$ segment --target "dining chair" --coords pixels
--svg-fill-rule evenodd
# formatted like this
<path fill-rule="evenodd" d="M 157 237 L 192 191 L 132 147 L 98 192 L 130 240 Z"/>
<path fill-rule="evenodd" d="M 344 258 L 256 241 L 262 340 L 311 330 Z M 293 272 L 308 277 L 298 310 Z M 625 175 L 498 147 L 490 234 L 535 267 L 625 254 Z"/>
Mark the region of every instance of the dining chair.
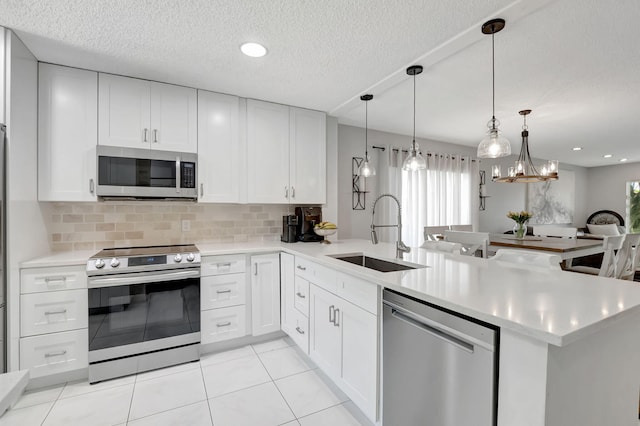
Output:
<path fill-rule="evenodd" d="M 638 247 L 640 244 L 640 234 L 626 234 L 624 240 L 623 244 L 617 255 L 617 274 L 615 278 L 633 281 L 636 269 L 637 269 L 640 262 L 640 251 Z"/>
<path fill-rule="evenodd" d="M 551 270 L 561 270 L 560 263 L 562 260 L 560 256 L 555 254 L 537 252 L 518 249 L 498 249 L 496 255 L 489 259 L 489 261 L 502 261 L 517 264 L 538 266 L 547 268 Z"/>
<path fill-rule="evenodd" d="M 577 227 L 545 226 L 533 226 L 533 235 L 540 237 L 557 237 L 573 239 L 577 239 Z"/>
<path fill-rule="evenodd" d="M 424 226 L 424 241 L 438 241 L 438 236 L 443 236 L 445 231 L 449 230 L 451 228 L 448 226 Z"/>
<path fill-rule="evenodd" d="M 481 257 L 488 258 L 489 233 L 481 232 L 453 231 L 445 231 L 445 241 L 449 242 L 458 243 L 462 245 L 461 255 L 476 256 L 477 251 L 481 251 Z"/>
<path fill-rule="evenodd" d="M 473 226 L 470 224 L 463 224 L 459 225 L 450 225 L 450 229 L 453 231 L 460 231 L 473 232 Z"/>
<path fill-rule="evenodd" d="M 429 249 L 431 250 L 443 252 L 456 254 L 460 254 L 462 250 L 462 245 L 458 243 L 449 242 L 445 241 L 425 241 L 421 246 L 421 248 Z"/>
<path fill-rule="evenodd" d="M 624 244 L 625 235 L 620 235 L 618 236 L 604 236 L 603 243 L 604 253 L 602 263 L 600 268 L 596 268 L 587 266 L 572 266 L 565 269 L 569 271 L 601 276 L 602 277 L 612 277 L 614 278 L 618 276 L 617 271 L 618 264 L 617 255 Z"/>

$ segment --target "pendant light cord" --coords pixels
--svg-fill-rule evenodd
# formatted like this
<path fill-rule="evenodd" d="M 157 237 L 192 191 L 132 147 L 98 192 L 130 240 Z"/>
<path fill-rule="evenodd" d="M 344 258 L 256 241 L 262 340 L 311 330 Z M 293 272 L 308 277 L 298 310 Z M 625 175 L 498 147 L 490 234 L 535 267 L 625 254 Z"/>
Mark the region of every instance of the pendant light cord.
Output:
<path fill-rule="evenodd" d="M 416 122 L 416 77 L 414 73 L 413 78 L 413 133 L 412 150 L 415 156 L 416 149 L 415 142 L 415 138 L 416 130 L 415 132 Z"/>
<path fill-rule="evenodd" d="M 495 42 L 494 44 L 495 36 L 495 31 L 494 24 L 492 24 L 492 126 L 495 130 Z"/>
<path fill-rule="evenodd" d="M 365 101 L 365 161 L 368 162 L 368 101 Z"/>

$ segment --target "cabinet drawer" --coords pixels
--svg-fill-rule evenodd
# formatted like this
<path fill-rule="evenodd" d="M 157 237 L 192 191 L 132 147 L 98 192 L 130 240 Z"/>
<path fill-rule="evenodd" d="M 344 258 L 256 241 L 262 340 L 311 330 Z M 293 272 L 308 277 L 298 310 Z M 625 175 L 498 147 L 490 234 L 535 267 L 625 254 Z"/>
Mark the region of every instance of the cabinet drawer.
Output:
<path fill-rule="evenodd" d="M 349 275 L 338 273 L 337 276 L 337 295 L 350 302 L 376 315 L 378 311 L 378 297 L 379 289 L 377 285 L 358 278 L 353 277 Z"/>
<path fill-rule="evenodd" d="M 246 336 L 246 307 L 243 305 L 202 311 L 201 321 L 201 343 L 205 344 Z"/>
<path fill-rule="evenodd" d="M 309 313 L 309 282 L 306 280 L 296 275 L 295 280 L 295 290 L 293 298 L 295 307 L 299 312 L 308 317 Z"/>
<path fill-rule="evenodd" d="M 41 334 L 87 328 L 88 324 L 88 295 L 86 289 L 28 294 L 21 295 L 21 337 L 31 336 Z"/>
<path fill-rule="evenodd" d="M 308 318 L 296 310 L 293 310 L 293 321 L 292 321 L 295 325 L 290 335 L 293 341 L 308 355 L 309 353 L 309 322 Z"/>
<path fill-rule="evenodd" d="M 240 273 L 235 274 L 201 277 L 201 309 L 203 310 L 233 306 L 246 304 L 246 273 Z"/>
<path fill-rule="evenodd" d="M 202 258 L 201 269 L 201 276 L 206 276 L 239 273 L 245 272 L 246 268 L 246 255 L 239 255 L 211 256 L 206 256 Z"/>
<path fill-rule="evenodd" d="M 20 340 L 20 369 L 30 369 L 30 377 L 35 378 L 68 371 L 85 368 L 88 366 L 88 334 L 87 329 L 79 330 L 22 338 Z"/>
<path fill-rule="evenodd" d="M 336 293 L 336 275 L 335 271 L 302 258 L 296 256 L 295 274 L 307 280 L 311 283 L 315 284 L 331 292 Z"/>
<path fill-rule="evenodd" d="M 21 294 L 51 291 L 77 289 L 87 288 L 87 283 L 86 266 L 75 266 L 48 268 L 30 268 L 21 270 Z"/>

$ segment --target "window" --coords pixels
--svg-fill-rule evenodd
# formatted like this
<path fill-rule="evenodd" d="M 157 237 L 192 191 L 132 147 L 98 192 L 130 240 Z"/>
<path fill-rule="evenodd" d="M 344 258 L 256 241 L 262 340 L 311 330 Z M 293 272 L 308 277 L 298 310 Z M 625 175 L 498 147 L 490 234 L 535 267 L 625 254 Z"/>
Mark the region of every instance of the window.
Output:
<path fill-rule="evenodd" d="M 631 181 L 627 183 L 627 192 L 626 215 L 626 220 L 628 232 L 633 233 L 640 233 L 640 181 Z"/>

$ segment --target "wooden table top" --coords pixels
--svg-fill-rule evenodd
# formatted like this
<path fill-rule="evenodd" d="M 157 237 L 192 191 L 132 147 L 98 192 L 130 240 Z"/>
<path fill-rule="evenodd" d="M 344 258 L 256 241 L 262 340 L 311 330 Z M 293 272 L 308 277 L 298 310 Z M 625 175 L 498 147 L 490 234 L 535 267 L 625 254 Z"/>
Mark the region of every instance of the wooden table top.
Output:
<path fill-rule="evenodd" d="M 516 239 L 513 235 L 505 234 L 490 234 L 490 245 L 495 246 L 535 250 L 541 250 L 561 253 L 602 246 L 603 241 L 595 239 L 574 239 L 547 237 L 541 237 L 527 236 L 523 239 Z"/>

